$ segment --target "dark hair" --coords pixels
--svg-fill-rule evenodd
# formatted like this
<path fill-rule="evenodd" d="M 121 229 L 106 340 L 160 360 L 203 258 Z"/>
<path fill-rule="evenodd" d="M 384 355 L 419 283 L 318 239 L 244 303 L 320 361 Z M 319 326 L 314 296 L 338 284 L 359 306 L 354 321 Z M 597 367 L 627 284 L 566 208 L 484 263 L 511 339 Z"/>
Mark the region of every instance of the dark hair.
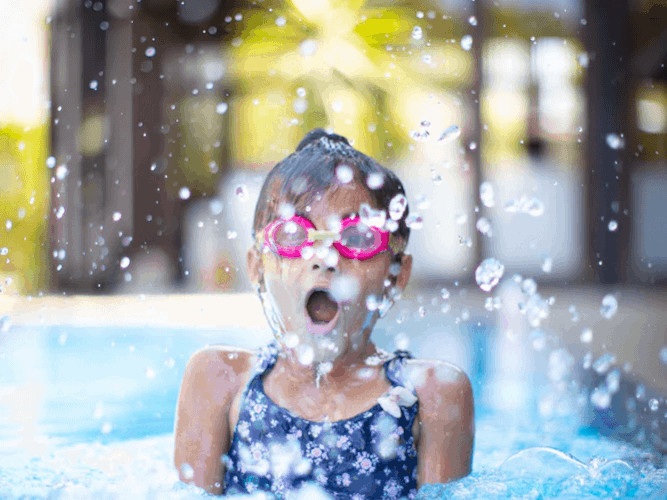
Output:
<path fill-rule="evenodd" d="M 403 186 L 396 175 L 373 159 L 354 149 L 345 137 L 334 134 L 329 134 L 320 127 L 309 132 L 301 141 L 294 152 L 273 167 L 267 176 L 261 189 L 255 211 L 253 229 L 253 237 L 267 225 L 277 218 L 280 204 L 286 202 L 295 206 L 310 202 L 317 194 L 321 194 L 336 183 L 336 166 L 343 164 L 350 166 L 354 172 L 354 180 L 367 188 L 369 194 L 375 206 L 388 212 L 390 201 L 398 194 L 406 195 Z M 410 230 L 406 224 L 406 218 L 409 212 L 407 205 L 405 211 L 398 223 L 398 228 L 395 232 L 404 243 L 404 249 L 409 238 Z M 379 174 L 384 182 L 376 189 L 372 189 L 366 185 L 371 174 Z"/>

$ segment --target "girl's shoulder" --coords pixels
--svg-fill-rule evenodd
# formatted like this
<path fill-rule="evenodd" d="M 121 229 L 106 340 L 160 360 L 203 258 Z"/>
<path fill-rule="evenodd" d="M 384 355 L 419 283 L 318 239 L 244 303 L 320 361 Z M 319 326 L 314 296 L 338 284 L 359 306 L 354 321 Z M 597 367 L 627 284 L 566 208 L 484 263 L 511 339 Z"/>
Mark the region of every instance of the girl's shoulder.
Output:
<path fill-rule="evenodd" d="M 404 372 L 405 378 L 415 391 L 421 401 L 438 401 L 442 403 L 457 401 L 463 402 L 472 397 L 472 389 L 469 378 L 463 370 L 454 364 L 443 360 L 433 359 L 413 359 L 405 359 Z"/>
<path fill-rule="evenodd" d="M 243 386 L 255 363 L 259 351 L 226 345 L 211 345 L 196 351 L 189 360 L 185 371 L 185 377 L 195 383 L 199 382 L 208 386 L 213 383 L 221 391 L 228 391 Z"/>

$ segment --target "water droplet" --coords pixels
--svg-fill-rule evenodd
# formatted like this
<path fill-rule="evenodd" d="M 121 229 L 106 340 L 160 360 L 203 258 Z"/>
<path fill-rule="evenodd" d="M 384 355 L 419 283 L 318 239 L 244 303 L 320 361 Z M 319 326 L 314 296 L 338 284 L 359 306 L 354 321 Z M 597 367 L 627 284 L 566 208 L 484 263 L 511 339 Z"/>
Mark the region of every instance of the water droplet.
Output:
<path fill-rule="evenodd" d="M 120 261 L 120 265 L 121 269 L 125 269 L 129 266 L 130 262 L 130 258 L 126 256 L 123 256 Z"/>
<path fill-rule="evenodd" d="M 482 217 L 477 221 L 476 226 L 477 230 L 482 234 L 491 237 L 492 235 L 491 225 L 487 218 Z"/>
<path fill-rule="evenodd" d="M 116 222 L 120 220 L 121 220 L 122 216 L 121 212 L 116 211 L 116 212 L 113 213 L 112 219 L 115 223 Z"/>
<path fill-rule="evenodd" d="M 378 189 L 382 187 L 384 183 L 384 175 L 381 173 L 371 173 L 367 178 L 367 185 L 370 189 L 374 190 Z"/>
<path fill-rule="evenodd" d="M 482 290 L 489 293 L 498 283 L 500 279 L 503 275 L 505 270 L 504 265 L 494 258 L 486 258 L 477 268 L 475 272 L 475 278 L 477 283 Z"/>
<path fill-rule="evenodd" d="M 649 407 L 651 410 L 652 411 L 657 411 L 659 407 L 659 403 L 657 399 L 653 398 L 652 397 L 649 401 Z"/>
<path fill-rule="evenodd" d="M 414 213 L 409 215 L 408 216 L 406 220 L 406 224 L 409 228 L 414 230 L 418 230 L 422 228 L 424 223 L 423 218 L 418 214 Z"/>
<path fill-rule="evenodd" d="M 600 310 L 600 314 L 605 318 L 609 320 L 617 313 L 618 305 L 617 299 L 613 295 L 609 294 L 603 297 Z"/>
<path fill-rule="evenodd" d="M 103 434 L 109 434 L 113 429 L 113 424 L 112 424 L 109 422 L 105 422 L 101 427 L 100 432 Z"/>
<path fill-rule="evenodd" d="M 336 167 L 335 171 L 337 179 L 342 183 L 346 184 L 352 181 L 354 177 L 354 172 L 350 166 L 342 164 Z"/>
<path fill-rule="evenodd" d="M 477 148 L 477 143 L 475 142 L 471 142 L 469 145 L 469 149 L 472 151 L 476 150 Z"/>
<path fill-rule="evenodd" d="M 444 300 L 448 300 L 450 297 L 450 293 L 447 288 L 442 288 L 441 291 L 441 298 Z"/>
<path fill-rule="evenodd" d="M 235 194 L 237 198 L 239 201 L 243 202 L 247 201 L 247 200 L 249 196 L 247 188 L 245 185 L 241 184 L 242 185 L 238 185 L 235 189 Z"/>
<path fill-rule="evenodd" d="M 56 169 L 56 176 L 58 180 L 63 180 L 68 175 L 69 171 L 66 165 L 62 164 L 64 165 L 59 165 Z"/>
<path fill-rule="evenodd" d="M 666 346 L 661 349 L 659 354 L 661 362 L 666 365 L 667 365 L 667 346 Z"/>
<path fill-rule="evenodd" d="M 215 199 L 211 200 L 209 204 L 209 208 L 210 212 L 214 215 L 219 215 L 222 211 L 223 207 L 223 203 L 219 200 Z"/>
<path fill-rule="evenodd" d="M 461 129 L 456 125 L 451 125 L 445 129 L 438 140 L 438 142 L 449 142 L 454 140 L 458 138 L 461 134 Z"/>
<path fill-rule="evenodd" d="M 592 342 L 593 338 L 593 330 L 590 328 L 584 328 L 581 333 L 580 337 L 580 341 L 587 344 Z"/>
<path fill-rule="evenodd" d="M 110 26 L 108 21 L 102 21 L 100 24 L 100 28 L 102 31 L 106 31 L 109 27 Z"/>
<path fill-rule="evenodd" d="M 615 150 L 618 150 L 624 147 L 626 141 L 622 137 L 615 133 L 611 133 L 606 135 L 606 142 L 609 147 Z"/>
<path fill-rule="evenodd" d="M 464 225 L 467 221 L 468 219 L 468 215 L 464 213 L 456 215 L 455 220 L 456 224 L 460 225 Z"/>
<path fill-rule="evenodd" d="M 608 223 L 608 227 L 609 231 L 614 232 L 617 230 L 618 226 L 618 225 L 617 221 L 613 220 L 612 220 Z"/>
<path fill-rule="evenodd" d="M 545 332 L 539 329 L 535 329 L 531 331 L 530 337 L 533 349 L 539 352 L 543 351 L 546 346 L 547 338 Z M 491 300 L 490 296 L 487 300 Z"/>
<path fill-rule="evenodd" d="M 473 40 L 472 36 L 468 35 L 464 35 L 466 36 L 462 37 L 461 42 L 460 41 L 461 46 L 464 50 L 468 51 L 472 48 Z"/>
<path fill-rule="evenodd" d="M 238 235 L 237 231 L 233 230 L 227 230 L 227 239 L 231 240 L 236 239 Z"/>
<path fill-rule="evenodd" d="M 610 353 L 605 353 L 598 358 L 592 365 L 593 369 L 599 374 L 603 374 L 607 372 L 616 361 L 616 356 Z"/>
<path fill-rule="evenodd" d="M 194 476 L 194 469 L 187 463 L 183 463 L 180 468 L 183 478 L 187 480 L 191 480 Z"/>
<path fill-rule="evenodd" d="M 145 55 L 150 58 L 156 55 L 156 51 L 155 47 L 151 46 L 145 50 Z"/>
<path fill-rule="evenodd" d="M 360 205 L 359 213 L 361 222 L 367 226 L 372 227 L 381 228 L 385 225 L 386 221 L 386 212 L 383 210 L 375 210 L 368 205 L 370 204 L 364 203 Z"/>
<path fill-rule="evenodd" d="M 286 18 L 283 16 L 278 16 L 280 17 L 276 18 L 275 24 L 280 27 L 282 27 L 286 25 Z"/>
<path fill-rule="evenodd" d="M 309 57 L 315 55 L 318 49 L 318 45 L 316 41 L 312 40 L 306 40 L 300 44 L 301 54 L 305 57 Z"/>
<path fill-rule="evenodd" d="M 544 273 L 549 273 L 552 271 L 553 265 L 553 260 L 549 257 L 545 257 L 541 267 Z"/>
<path fill-rule="evenodd" d="M 577 57 L 577 61 L 582 68 L 588 68 L 590 60 L 588 53 L 584 52 L 580 53 Z"/>
<path fill-rule="evenodd" d="M 57 219 L 61 219 L 64 216 L 65 212 L 66 211 L 64 206 L 60 206 L 56 211 L 56 213 L 55 214 Z"/>
<path fill-rule="evenodd" d="M 486 181 L 481 184 L 479 189 L 480 191 L 480 199 L 485 207 L 489 207 L 489 208 L 493 207 L 495 203 L 494 198 L 494 192 L 493 187 L 491 183 Z"/>
<path fill-rule="evenodd" d="M 414 40 L 421 40 L 423 37 L 423 31 L 421 27 L 419 26 L 415 26 L 412 31 L 412 35 L 411 35 Z"/>
<path fill-rule="evenodd" d="M 294 99 L 292 107 L 293 107 L 293 111 L 297 114 L 303 114 L 308 108 L 309 104 L 307 100 L 300 98 L 296 98 L 298 99 Z"/>
<path fill-rule="evenodd" d="M 96 80 L 91 80 L 89 84 L 89 88 L 95 91 L 98 89 L 98 81 Z"/>
<path fill-rule="evenodd" d="M 49 156 L 46 161 L 46 164 L 49 169 L 51 169 L 55 167 L 56 163 L 56 158 L 53 156 Z"/>
<path fill-rule="evenodd" d="M 182 200 L 188 200 L 191 195 L 190 189 L 188 187 L 184 186 L 179 189 L 179 198 Z"/>
<path fill-rule="evenodd" d="M 221 102 L 216 105 L 216 113 L 219 114 L 225 114 L 228 108 L 228 104 L 224 102 Z"/>
<path fill-rule="evenodd" d="M 391 219 L 396 221 L 400 220 L 403 216 L 407 207 L 407 199 L 404 195 L 399 193 L 393 197 L 389 204 L 389 214 Z"/>
<path fill-rule="evenodd" d="M 476 17 L 474 16 L 470 16 L 468 19 L 469 24 L 476 27 L 478 22 Z"/>
<path fill-rule="evenodd" d="M 4 334 L 8 332 L 12 325 L 11 317 L 7 316 L 3 316 L 0 320 L 0 333 Z"/>
<path fill-rule="evenodd" d="M 131 273 L 127 272 L 124 275 L 124 279 L 126 282 L 130 282 L 132 278 L 132 277 Z"/>

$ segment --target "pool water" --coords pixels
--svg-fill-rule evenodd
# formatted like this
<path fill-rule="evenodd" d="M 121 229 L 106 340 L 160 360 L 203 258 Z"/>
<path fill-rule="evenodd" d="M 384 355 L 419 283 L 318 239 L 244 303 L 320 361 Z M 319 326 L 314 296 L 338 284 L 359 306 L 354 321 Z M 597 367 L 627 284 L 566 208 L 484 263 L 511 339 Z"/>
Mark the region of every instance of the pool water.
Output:
<path fill-rule="evenodd" d="M 194 330 L 129 328 L 13 327 L 0 339 L 0 499 L 127 499 L 181 499 L 199 497 L 202 491 L 179 482 L 173 463 L 173 431 L 174 411 L 184 367 L 190 355 L 204 344 L 220 342 L 255 347 L 269 340 L 267 332 L 246 329 Z M 509 410 L 488 404 L 487 394 L 493 378 L 482 370 L 470 371 L 476 395 L 476 435 L 472 475 L 449 485 L 425 485 L 418 498 L 507 499 L 667 498 L 667 473 L 661 455 L 600 436 L 596 431 L 581 427 L 576 411 L 562 412 L 546 418 L 531 404 Z M 543 396 L 550 386 L 537 375 L 529 382 L 534 394 Z M 381 347 L 392 348 L 380 329 L 375 339 Z M 467 334 L 473 345 L 480 332 L 472 328 Z M 419 351 L 418 340 L 410 348 Z"/>

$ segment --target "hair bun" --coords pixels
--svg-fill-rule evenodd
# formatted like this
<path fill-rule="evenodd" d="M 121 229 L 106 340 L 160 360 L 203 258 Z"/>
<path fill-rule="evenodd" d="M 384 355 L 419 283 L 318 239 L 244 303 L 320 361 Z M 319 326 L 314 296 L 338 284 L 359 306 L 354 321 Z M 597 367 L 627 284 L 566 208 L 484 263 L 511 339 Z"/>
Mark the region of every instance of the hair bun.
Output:
<path fill-rule="evenodd" d="M 296 149 L 297 153 L 309 145 L 317 142 L 324 138 L 325 138 L 327 143 L 332 144 L 341 144 L 350 147 L 349 141 L 345 137 L 335 134 L 328 134 L 323 128 L 316 128 L 307 133 L 301 141 Z"/>

